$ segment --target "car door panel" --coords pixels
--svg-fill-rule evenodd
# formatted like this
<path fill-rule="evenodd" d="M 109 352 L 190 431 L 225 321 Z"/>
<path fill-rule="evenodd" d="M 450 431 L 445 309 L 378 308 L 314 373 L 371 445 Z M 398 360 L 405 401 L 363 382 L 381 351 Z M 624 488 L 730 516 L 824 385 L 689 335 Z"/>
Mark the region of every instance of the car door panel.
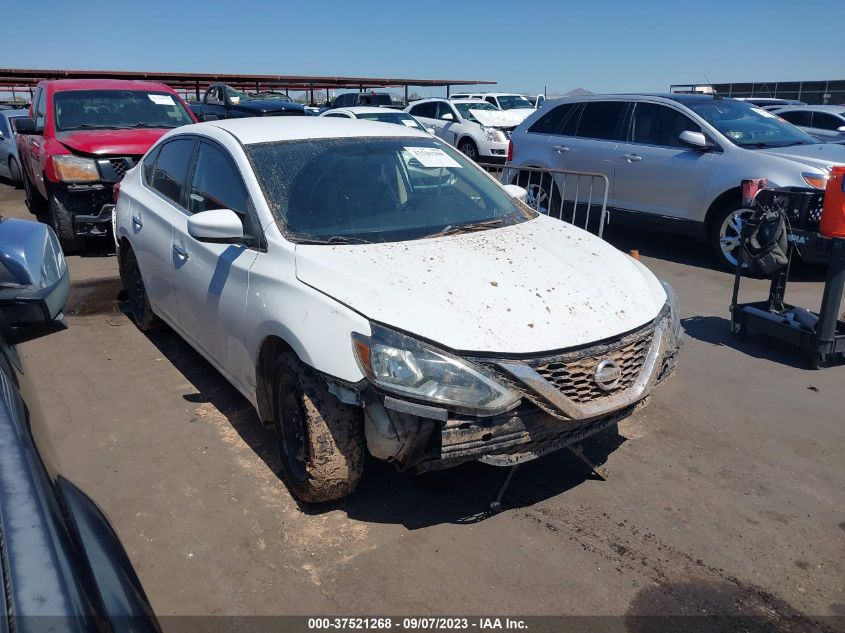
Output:
<path fill-rule="evenodd" d="M 218 368 L 226 368 L 227 377 L 240 388 L 244 387 L 239 377 L 246 375 L 245 366 L 251 366 L 251 358 L 245 346 L 245 336 L 242 325 L 245 313 L 249 286 L 249 272 L 259 252 L 260 230 L 245 187 L 235 166 L 224 149 L 203 140 L 198 150 L 190 185 L 188 211 L 173 226 L 173 272 L 178 296 L 180 320 L 187 335 Z M 193 214 L 220 208 L 228 208 L 240 214 L 244 221 L 245 235 L 255 238 L 253 243 L 225 244 L 199 241 L 188 233 L 188 218 Z"/>
<path fill-rule="evenodd" d="M 700 213 L 712 162 L 718 154 L 685 146 L 678 141 L 679 134 L 686 129 L 702 132 L 698 125 L 679 111 L 660 104 L 636 102 L 626 140 L 617 146 L 614 185 L 609 206 L 632 211 L 689 220 L 701 221 Z"/>

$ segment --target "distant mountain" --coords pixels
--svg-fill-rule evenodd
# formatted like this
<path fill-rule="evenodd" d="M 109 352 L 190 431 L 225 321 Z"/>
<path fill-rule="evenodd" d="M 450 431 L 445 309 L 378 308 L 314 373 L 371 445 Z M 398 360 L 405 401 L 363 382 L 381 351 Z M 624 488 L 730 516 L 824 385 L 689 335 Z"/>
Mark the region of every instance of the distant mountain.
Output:
<path fill-rule="evenodd" d="M 591 91 L 583 88 L 576 88 L 564 94 L 568 97 L 579 96 L 583 96 L 595 94 Z"/>

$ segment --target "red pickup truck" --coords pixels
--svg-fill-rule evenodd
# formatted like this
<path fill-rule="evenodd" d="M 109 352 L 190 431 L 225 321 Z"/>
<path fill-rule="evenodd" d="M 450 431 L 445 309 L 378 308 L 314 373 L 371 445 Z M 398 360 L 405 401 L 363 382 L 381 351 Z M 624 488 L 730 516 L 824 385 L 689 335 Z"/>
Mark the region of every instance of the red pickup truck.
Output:
<path fill-rule="evenodd" d="M 172 89 L 159 83 L 121 80 L 88 79 L 84 80 L 55 80 L 39 82 L 28 117 L 18 119 L 17 140 L 27 205 L 32 213 L 47 215 L 67 254 L 81 249 L 85 236 L 110 236 L 113 188 L 141 157 L 168 129 L 196 122 L 196 118 L 188 107 Z"/>

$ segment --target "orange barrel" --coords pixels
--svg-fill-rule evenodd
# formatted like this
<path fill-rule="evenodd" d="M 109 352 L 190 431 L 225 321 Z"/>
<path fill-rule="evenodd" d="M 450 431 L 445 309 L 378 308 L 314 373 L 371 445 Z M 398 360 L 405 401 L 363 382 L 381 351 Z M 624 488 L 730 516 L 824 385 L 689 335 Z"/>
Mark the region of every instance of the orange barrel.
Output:
<path fill-rule="evenodd" d="M 833 167 L 829 176 L 826 187 L 820 224 L 820 233 L 826 237 L 845 238 L 845 165 Z"/>

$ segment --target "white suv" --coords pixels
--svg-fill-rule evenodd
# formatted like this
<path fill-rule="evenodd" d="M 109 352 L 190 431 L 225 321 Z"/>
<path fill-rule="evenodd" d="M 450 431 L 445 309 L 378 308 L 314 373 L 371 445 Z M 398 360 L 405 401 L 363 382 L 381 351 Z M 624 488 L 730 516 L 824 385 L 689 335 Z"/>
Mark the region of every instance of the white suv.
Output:
<path fill-rule="evenodd" d="M 511 132 L 525 118 L 516 113 L 503 111 L 488 102 L 476 99 L 444 99 L 437 98 L 415 101 L 404 110 L 427 127 L 433 128 L 436 135 L 459 149 L 462 153 L 479 162 L 496 163 L 504 163 L 507 156 L 508 142 Z"/>
<path fill-rule="evenodd" d="M 515 93 L 502 93 L 487 92 L 483 93 L 458 93 L 451 96 L 450 99 L 480 99 L 488 102 L 502 110 L 513 111 L 523 117 L 523 119 L 532 114 L 536 107 L 529 98 L 523 95 Z M 539 98 L 539 94 L 535 99 L 535 103 Z"/>
<path fill-rule="evenodd" d="M 505 189 L 464 156 L 429 134 L 399 125 L 316 117 L 239 118 L 180 127 L 166 134 L 123 179 L 116 206 L 119 265 L 133 319 L 144 330 L 161 318 L 212 363 L 256 407 L 260 420 L 273 425 L 286 481 L 297 497 L 310 503 L 344 496 L 354 489 L 362 473 L 365 451 L 402 469 L 431 470 L 475 460 L 506 467 L 567 446 L 616 423 L 644 405 L 651 391 L 673 372 L 681 332 L 674 293 L 641 264 L 600 239 L 563 222 L 537 214 Z"/>
<path fill-rule="evenodd" d="M 721 265 L 733 270 L 741 225 L 751 212 L 742 208 L 741 181 L 747 178 L 767 178 L 771 186 L 824 188 L 831 165 L 845 163 L 845 145 L 819 144 L 817 140 L 771 113 L 741 101 L 704 95 L 675 94 L 671 95 L 596 95 L 547 102 L 542 109 L 524 121 L 512 135 L 512 165 L 603 173 L 611 180 L 608 200 L 611 222 L 636 222 L 703 237 L 711 242 Z M 558 188 L 547 175 L 533 196 L 559 196 Z"/>

